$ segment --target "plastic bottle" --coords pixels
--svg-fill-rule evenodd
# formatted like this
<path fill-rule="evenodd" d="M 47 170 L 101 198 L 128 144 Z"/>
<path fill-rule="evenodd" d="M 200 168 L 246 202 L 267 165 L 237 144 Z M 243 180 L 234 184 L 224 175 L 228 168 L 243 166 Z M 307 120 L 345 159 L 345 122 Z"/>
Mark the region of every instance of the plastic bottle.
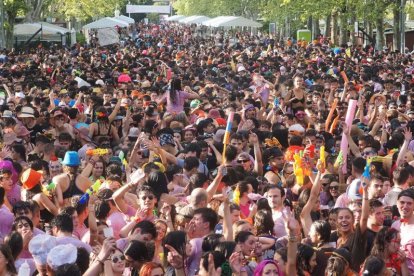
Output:
<path fill-rule="evenodd" d="M 18 276 L 30 276 L 30 267 L 26 260 L 20 267 L 18 272 Z"/>

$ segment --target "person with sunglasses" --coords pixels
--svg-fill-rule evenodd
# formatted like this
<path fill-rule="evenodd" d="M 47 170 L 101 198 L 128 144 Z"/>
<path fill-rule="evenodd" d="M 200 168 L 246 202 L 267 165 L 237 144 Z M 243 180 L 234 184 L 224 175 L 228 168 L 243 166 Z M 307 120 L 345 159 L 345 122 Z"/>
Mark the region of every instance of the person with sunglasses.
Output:
<path fill-rule="evenodd" d="M 122 276 L 124 273 L 126 266 L 126 260 L 125 256 L 121 250 L 117 248 L 112 252 L 112 253 L 107 261 L 104 262 L 104 275 Z"/>
<path fill-rule="evenodd" d="M 371 256 L 375 256 L 380 258 L 385 261 L 385 265 L 388 270 L 392 271 L 398 275 L 409 275 L 409 271 L 407 266 L 405 253 L 400 250 L 401 242 L 401 237 L 399 233 L 396 229 L 389 227 L 383 227 L 377 234 L 372 247 L 371 252 Z"/>

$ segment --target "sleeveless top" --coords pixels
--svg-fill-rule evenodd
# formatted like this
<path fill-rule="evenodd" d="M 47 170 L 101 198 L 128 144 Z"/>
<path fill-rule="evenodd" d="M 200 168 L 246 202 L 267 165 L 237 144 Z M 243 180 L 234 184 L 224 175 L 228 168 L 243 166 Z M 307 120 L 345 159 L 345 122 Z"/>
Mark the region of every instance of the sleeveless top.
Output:
<path fill-rule="evenodd" d="M 96 143 L 97 142 L 99 141 L 101 137 L 104 137 L 110 140 L 111 142 L 112 140 L 111 131 L 112 127 L 112 126 L 113 125 L 109 124 L 108 130 L 106 134 L 102 134 L 101 132 L 100 123 L 97 123 L 98 129 L 98 134 L 94 135 L 93 139 Z"/>
<path fill-rule="evenodd" d="M 75 176 L 73 180 L 70 180 L 69 186 L 67 190 L 63 192 L 63 197 L 64 199 L 74 197 L 72 196 L 78 195 L 82 195 L 85 193 L 77 187 L 76 182 L 77 175 Z M 68 174 L 69 179 L 71 179 L 71 178 L 69 176 Z"/>

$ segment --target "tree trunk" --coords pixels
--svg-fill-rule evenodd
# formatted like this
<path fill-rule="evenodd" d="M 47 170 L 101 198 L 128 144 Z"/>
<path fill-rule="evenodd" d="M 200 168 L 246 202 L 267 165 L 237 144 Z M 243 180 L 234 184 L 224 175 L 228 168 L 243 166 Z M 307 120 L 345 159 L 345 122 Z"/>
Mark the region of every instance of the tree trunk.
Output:
<path fill-rule="evenodd" d="M 330 36 L 331 28 L 331 23 L 332 17 L 330 13 L 326 18 L 325 21 L 326 19 L 325 27 L 325 31 L 324 35 L 325 37 L 329 37 Z"/>
<path fill-rule="evenodd" d="M 332 26 L 331 39 L 335 45 L 337 45 L 339 44 L 338 31 L 338 15 L 337 13 L 333 13 L 332 16 Z"/>
<path fill-rule="evenodd" d="M 313 21 L 313 27 L 314 35 L 314 39 L 316 39 L 320 34 L 320 30 L 319 19 L 317 18 L 316 17 Z"/>
<path fill-rule="evenodd" d="M 357 39 L 356 35 L 357 35 L 354 31 L 354 26 L 357 19 L 356 16 L 357 15 L 353 13 L 351 16 L 351 18 L 349 26 L 352 27 L 352 31 L 350 31 L 350 35 L 349 40 L 352 44 L 352 45 L 356 45 L 357 41 Z"/>
<path fill-rule="evenodd" d="M 4 23 L 5 16 L 4 7 L 4 1 L 2 0 L 0 2 L 0 48 L 5 48 L 5 40 Z"/>
<path fill-rule="evenodd" d="M 382 50 L 385 43 L 384 34 L 384 22 L 383 17 L 378 17 L 376 20 L 376 31 L 377 29 L 376 37 L 376 42 L 375 49 L 380 51 Z"/>
<path fill-rule="evenodd" d="M 339 32 L 339 46 L 346 44 L 348 36 L 348 30 L 347 19 L 346 14 L 342 13 L 340 13 L 339 18 L 339 23 L 340 27 Z"/>
<path fill-rule="evenodd" d="M 400 11 L 399 6 L 396 6 L 393 10 L 393 16 L 394 14 L 393 23 L 393 50 L 400 50 L 401 42 L 400 32 L 401 34 L 400 25 Z"/>

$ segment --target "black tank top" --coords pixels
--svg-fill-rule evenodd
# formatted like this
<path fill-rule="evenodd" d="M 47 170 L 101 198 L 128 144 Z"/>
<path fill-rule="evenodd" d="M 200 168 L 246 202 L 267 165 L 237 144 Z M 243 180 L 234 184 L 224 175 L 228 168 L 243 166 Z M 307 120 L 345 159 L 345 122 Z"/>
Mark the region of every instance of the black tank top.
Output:
<path fill-rule="evenodd" d="M 70 180 L 70 182 L 69 186 L 67 190 L 63 192 L 63 197 L 64 199 L 74 197 L 72 196 L 79 195 L 83 195 L 84 193 L 83 191 L 79 189 L 76 185 L 76 181 L 77 175 L 76 175 L 73 180 Z M 71 179 L 70 177 L 68 174 L 69 179 Z"/>

